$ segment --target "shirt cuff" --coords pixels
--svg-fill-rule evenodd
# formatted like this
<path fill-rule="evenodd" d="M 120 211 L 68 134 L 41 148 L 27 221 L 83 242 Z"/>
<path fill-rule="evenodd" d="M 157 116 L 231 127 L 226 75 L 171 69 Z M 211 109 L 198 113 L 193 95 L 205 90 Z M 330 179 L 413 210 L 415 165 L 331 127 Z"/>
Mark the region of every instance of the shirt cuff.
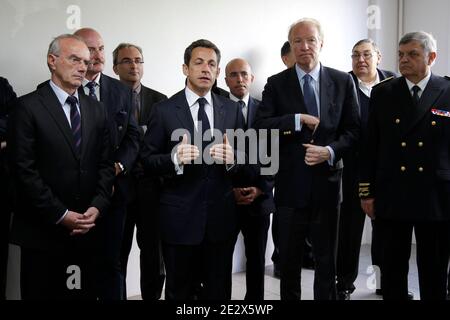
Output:
<path fill-rule="evenodd" d="M 68 213 L 68 209 L 67 208 L 65 212 L 60 219 L 56 222 L 56 224 L 60 224 L 60 223 L 64 218 L 67 214 Z"/>
<path fill-rule="evenodd" d="M 326 146 L 327 150 L 328 149 L 330 153 L 330 160 L 329 158 L 328 163 L 331 167 L 332 166 L 334 165 L 335 155 L 335 154 L 333 150 L 330 146 Z"/>
<path fill-rule="evenodd" d="M 301 114 L 295 114 L 295 131 L 301 131 L 302 127 L 301 120 Z"/>
<path fill-rule="evenodd" d="M 177 175 L 181 175 L 183 174 L 183 170 L 184 166 L 183 165 L 179 165 L 178 163 L 177 156 L 176 152 L 174 153 L 173 154 L 172 161 L 173 161 L 175 168 L 176 173 Z"/>

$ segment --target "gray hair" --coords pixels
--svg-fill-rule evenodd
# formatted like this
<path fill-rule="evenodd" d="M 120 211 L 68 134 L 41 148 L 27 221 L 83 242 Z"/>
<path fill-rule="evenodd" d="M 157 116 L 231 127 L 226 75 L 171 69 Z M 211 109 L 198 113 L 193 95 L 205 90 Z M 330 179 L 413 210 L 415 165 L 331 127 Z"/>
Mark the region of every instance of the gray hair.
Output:
<path fill-rule="evenodd" d="M 118 59 L 119 51 L 126 48 L 134 48 L 138 50 L 142 57 L 143 57 L 143 53 L 142 48 L 136 45 L 129 43 L 120 43 L 114 50 L 112 54 L 113 56 L 113 65 L 115 66 L 119 63 Z"/>
<path fill-rule="evenodd" d="M 431 53 L 432 52 L 437 52 L 437 44 L 436 40 L 433 36 L 432 34 L 423 31 L 419 31 L 417 32 L 413 32 L 405 34 L 401 39 L 399 43 L 399 45 L 404 45 L 409 43 L 413 41 L 415 41 L 419 42 L 421 46 L 427 54 Z"/>
<path fill-rule="evenodd" d="M 300 24 L 304 24 L 308 23 L 314 25 L 316 28 L 319 34 L 319 40 L 323 41 L 324 39 L 324 35 L 322 27 L 319 21 L 315 19 L 311 18 L 302 18 L 291 25 L 289 29 L 288 36 L 288 40 L 291 41 L 291 35 L 292 31 L 296 26 Z"/>
<path fill-rule="evenodd" d="M 60 41 L 64 39 L 72 39 L 85 43 L 85 41 L 80 37 L 76 35 L 70 34 L 63 34 L 54 38 L 51 42 L 49 46 L 47 55 L 51 55 L 49 54 L 56 55 L 60 55 L 61 48 L 60 45 Z"/>
<path fill-rule="evenodd" d="M 357 46 L 364 44 L 366 44 L 366 43 L 371 45 L 375 51 L 376 52 L 379 54 L 381 54 L 381 53 L 378 46 L 377 45 L 372 39 L 368 38 L 360 40 L 357 42 L 356 42 L 352 49 L 353 52 Z"/>

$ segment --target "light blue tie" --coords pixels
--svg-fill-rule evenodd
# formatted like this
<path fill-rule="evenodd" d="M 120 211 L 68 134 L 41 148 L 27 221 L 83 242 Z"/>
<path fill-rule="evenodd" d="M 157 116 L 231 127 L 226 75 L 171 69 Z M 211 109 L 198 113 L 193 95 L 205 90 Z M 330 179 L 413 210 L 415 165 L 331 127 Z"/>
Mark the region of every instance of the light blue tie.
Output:
<path fill-rule="evenodd" d="M 318 117 L 318 109 L 312 82 L 312 77 L 308 74 L 307 74 L 302 78 L 304 79 L 303 90 L 304 101 L 305 103 L 306 109 L 308 113 L 309 114 L 313 116 Z"/>

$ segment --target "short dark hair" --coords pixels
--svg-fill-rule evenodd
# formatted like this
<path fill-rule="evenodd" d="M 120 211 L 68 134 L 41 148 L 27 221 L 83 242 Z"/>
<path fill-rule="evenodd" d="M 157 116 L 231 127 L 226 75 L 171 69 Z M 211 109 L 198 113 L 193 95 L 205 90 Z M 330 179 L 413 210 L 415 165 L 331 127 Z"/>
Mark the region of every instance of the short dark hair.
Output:
<path fill-rule="evenodd" d="M 281 55 L 282 57 L 288 55 L 291 51 L 291 49 L 289 41 L 286 41 L 281 48 Z"/>
<path fill-rule="evenodd" d="M 364 44 L 369 44 L 373 47 L 374 51 L 378 53 L 378 54 L 382 54 L 381 53 L 378 46 L 377 45 L 373 40 L 369 38 L 365 38 L 367 39 L 358 40 L 360 41 L 356 42 L 352 49 L 352 52 L 358 46 Z"/>
<path fill-rule="evenodd" d="M 195 48 L 200 47 L 205 48 L 209 48 L 214 50 L 217 56 L 217 64 L 221 63 L 220 62 L 221 56 L 220 51 L 216 45 L 210 41 L 205 39 L 201 39 L 191 43 L 185 50 L 184 57 L 184 64 L 189 65 L 192 56 L 192 52 Z"/>

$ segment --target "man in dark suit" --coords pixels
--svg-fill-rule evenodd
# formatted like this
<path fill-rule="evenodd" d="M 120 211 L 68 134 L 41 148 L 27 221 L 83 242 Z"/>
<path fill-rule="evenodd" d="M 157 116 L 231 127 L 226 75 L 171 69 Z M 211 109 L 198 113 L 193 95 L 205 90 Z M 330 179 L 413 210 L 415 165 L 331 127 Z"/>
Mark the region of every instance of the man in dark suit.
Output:
<path fill-rule="evenodd" d="M 360 143 L 356 148 L 344 155 L 343 160 L 344 164 L 342 184 L 343 198 L 340 209 L 338 240 L 337 263 L 336 269 L 337 275 L 338 300 L 348 300 L 355 289 L 354 283 L 358 275 L 360 249 L 365 219 L 365 215 L 361 207 L 358 193 L 360 150 L 362 144 Z M 357 88 L 361 119 L 361 137 L 366 133 L 370 93 L 373 86 L 388 78 L 396 76 L 393 72 L 377 69 L 381 59 L 381 53 L 374 41 L 370 39 L 362 39 L 355 44 L 352 50 L 352 69 L 350 73 Z M 382 248 L 378 240 L 376 225 L 376 220 L 373 220 L 372 243 L 371 248 L 372 264 L 380 269 L 381 263 Z M 375 291 L 381 294 L 381 289 Z M 379 282 L 376 287 L 380 288 Z M 376 277 L 379 279 L 379 272 Z"/>
<path fill-rule="evenodd" d="M 12 227 L 12 241 L 21 247 L 21 289 L 22 299 L 96 299 L 95 271 L 98 260 L 94 249 L 98 241 L 96 224 L 105 213 L 110 202 L 114 170 L 110 157 L 109 134 L 105 108 L 101 104 L 77 93 L 90 61 L 89 51 L 82 39 L 72 35 L 61 35 L 51 42 L 48 52 L 47 63 L 51 72 L 51 80 L 38 86 L 37 90 L 20 98 L 11 118 L 10 133 L 11 163 L 18 195 Z"/>
<path fill-rule="evenodd" d="M 234 247 L 239 231 L 241 231 L 244 239 L 246 260 L 246 300 L 264 300 L 264 285 L 265 255 L 267 242 L 268 230 L 270 223 L 270 214 L 274 211 L 273 194 L 273 180 L 269 177 L 262 176 L 258 174 L 252 179 L 243 179 L 240 177 L 235 178 L 234 192 L 237 208 L 239 229 L 232 247 Z M 250 96 L 249 91 L 254 78 L 251 68 L 247 61 L 243 59 L 233 59 L 227 65 L 225 71 L 226 75 L 225 79 L 226 83 L 230 90 L 230 99 L 238 103 L 244 116 L 245 124 L 245 129 L 252 129 L 257 109 L 259 105 L 260 101 Z"/>
<path fill-rule="evenodd" d="M 165 298 L 170 300 L 179 299 L 191 299 L 197 280 L 196 268 L 201 268 L 201 279 L 202 287 L 197 296 L 201 299 L 213 299 L 217 300 L 229 298 L 227 286 L 230 262 L 232 258 L 230 249 L 237 227 L 232 181 L 233 175 L 240 171 L 241 167 L 237 162 L 239 153 L 234 151 L 224 133 L 226 129 L 243 128 L 243 116 L 237 104 L 210 91 L 219 73 L 220 51 L 212 42 L 202 39 L 194 42 L 185 49 L 183 71 L 188 80 L 186 88 L 165 101 L 154 106 L 151 116 L 142 151 L 142 160 L 145 170 L 162 178 L 162 183 L 159 209 L 161 234 L 166 274 Z M 215 144 L 208 145 L 213 133 Z"/>
<path fill-rule="evenodd" d="M 255 124 L 257 128 L 280 129 L 280 167 L 275 179 L 275 201 L 279 224 L 281 276 L 280 284 L 281 300 L 300 299 L 301 295 L 300 273 L 302 261 L 301 261 L 306 231 L 309 226 L 315 263 L 314 299 L 336 299 L 335 276 L 335 252 L 340 183 L 342 171 L 342 157 L 355 143 L 359 136 L 359 125 L 358 108 L 355 88 L 351 75 L 320 65 L 319 56 L 323 43 L 323 33 L 319 22 L 313 19 L 305 18 L 293 24 L 289 31 L 288 37 L 297 62 L 295 66 L 269 78 L 264 90 L 261 104 L 258 110 Z"/>
<path fill-rule="evenodd" d="M 7 133 L 8 118 L 17 99 L 15 92 L 9 83 L 7 79 L 0 77 L 0 182 L 0 225 L 1 229 L 0 252 L 0 299 L 5 300 L 6 279 L 7 269 L 9 233 L 11 213 L 11 207 L 12 203 L 11 199 L 12 195 L 10 185 L 10 175 L 7 163 Z"/>
<path fill-rule="evenodd" d="M 111 138 L 111 144 L 115 166 L 116 179 L 114 185 L 114 192 L 108 217 L 100 227 L 105 235 L 103 239 L 105 247 L 100 254 L 105 257 L 105 266 L 100 270 L 99 280 L 103 289 L 102 299 L 121 300 L 126 294 L 120 264 L 120 253 L 126 216 L 126 208 L 129 195 L 130 177 L 129 173 L 133 166 L 139 151 L 140 132 L 133 114 L 132 103 L 132 93 L 131 89 L 119 81 L 103 74 L 105 60 L 104 53 L 104 43 L 100 34 L 95 30 L 88 28 L 83 28 L 74 33 L 83 38 L 89 48 L 91 56 L 91 61 L 83 83 L 83 87 L 79 90 L 81 94 L 85 94 L 96 100 L 101 101 L 105 106 L 108 116 Z"/>
<path fill-rule="evenodd" d="M 130 192 L 121 252 L 121 265 L 124 287 L 126 293 L 126 281 L 128 257 L 131 249 L 135 225 L 137 230 L 136 235 L 137 242 L 140 249 L 140 280 L 142 300 L 158 300 L 161 296 L 165 275 L 160 244 L 157 214 L 156 208 L 159 202 L 158 197 L 159 179 L 144 175 L 144 171 L 138 159 L 131 172 L 129 191 Z M 133 112 L 139 125 L 142 141 L 147 128 L 150 112 L 154 104 L 167 99 L 165 95 L 141 84 L 141 79 L 144 73 L 144 61 L 142 49 L 134 44 L 122 43 L 113 51 L 113 69 L 123 83 L 132 88 L 133 92 Z"/>
<path fill-rule="evenodd" d="M 427 32 L 412 32 L 403 36 L 399 43 L 399 67 L 402 77 L 386 81 L 373 88 L 370 101 L 367 138 L 364 143 L 360 190 L 363 210 L 369 217 L 377 219 L 378 232 L 383 246 L 382 279 L 383 298 L 387 300 L 407 300 L 408 271 L 413 229 L 416 237 L 420 295 L 421 299 L 431 299 L 444 300 L 446 296 L 446 282 L 450 245 L 449 241 L 450 215 L 450 105 L 450 80 L 431 74 L 431 67 L 436 58 L 436 40 Z"/>

